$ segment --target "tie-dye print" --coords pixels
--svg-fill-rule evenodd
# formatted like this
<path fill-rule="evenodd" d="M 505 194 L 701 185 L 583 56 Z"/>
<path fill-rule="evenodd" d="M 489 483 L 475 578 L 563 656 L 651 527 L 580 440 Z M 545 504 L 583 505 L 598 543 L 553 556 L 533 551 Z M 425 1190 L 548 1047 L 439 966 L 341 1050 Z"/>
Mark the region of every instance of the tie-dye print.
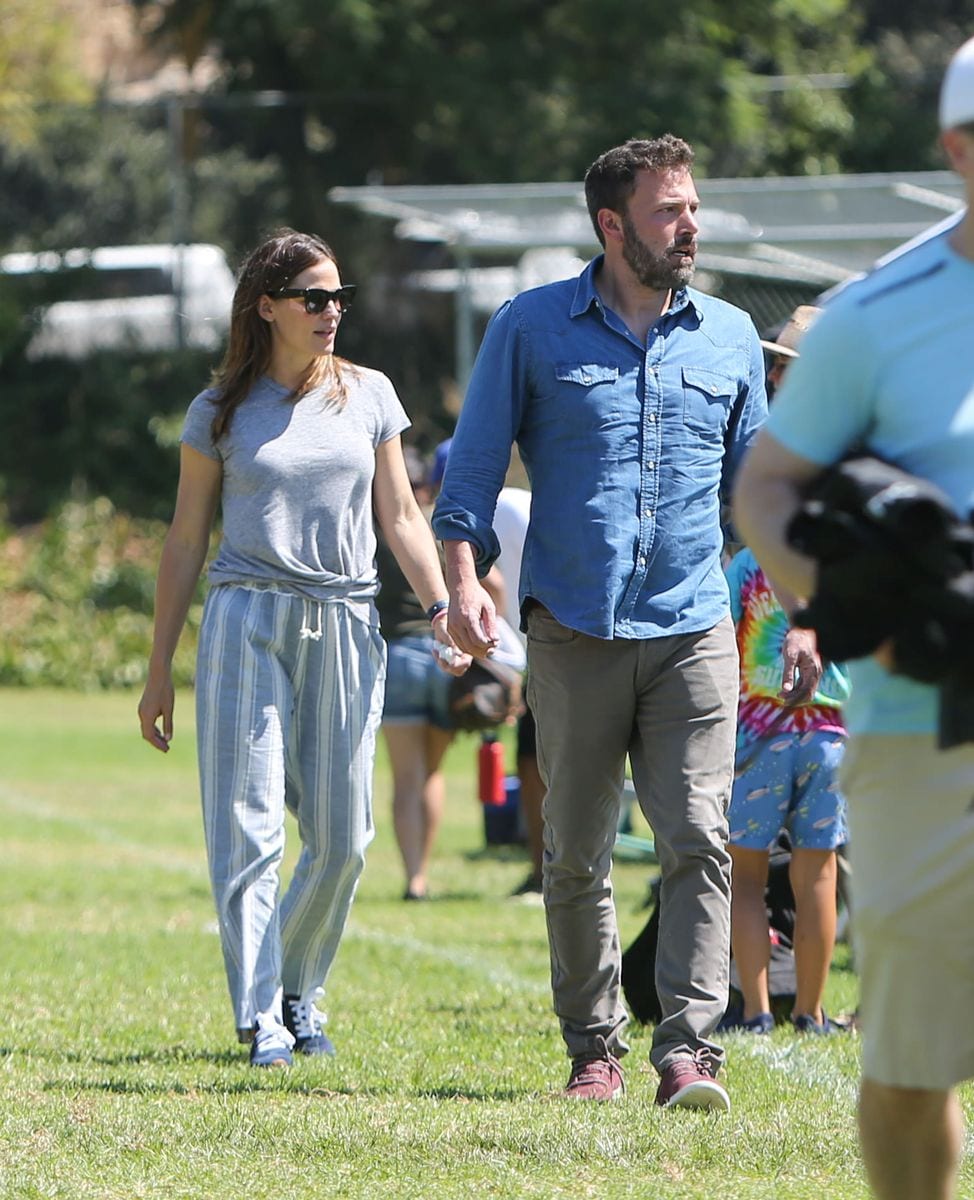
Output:
<path fill-rule="evenodd" d="M 779 698 L 783 671 L 782 647 L 790 623 L 775 596 L 765 575 L 750 550 L 743 548 L 726 567 L 741 663 L 741 686 L 738 721 L 738 753 L 765 735 L 785 706 Z M 845 669 L 836 664 L 828 664 L 811 703 L 789 709 L 775 726 L 775 733 L 803 733 L 814 730 L 845 733 L 839 706 L 848 698 L 850 689 Z"/>

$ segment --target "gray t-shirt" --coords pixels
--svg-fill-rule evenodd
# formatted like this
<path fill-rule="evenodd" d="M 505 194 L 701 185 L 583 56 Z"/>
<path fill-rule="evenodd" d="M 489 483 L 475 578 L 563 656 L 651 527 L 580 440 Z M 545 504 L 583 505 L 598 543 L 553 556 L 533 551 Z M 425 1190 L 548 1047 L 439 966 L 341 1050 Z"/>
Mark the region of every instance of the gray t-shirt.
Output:
<path fill-rule="evenodd" d="M 348 396 L 346 405 L 339 409 L 326 391 L 313 391 L 292 403 L 287 389 L 264 376 L 234 413 L 229 433 L 214 445 L 210 427 L 216 411 L 213 389 L 200 393 L 189 407 L 181 438 L 186 445 L 222 463 L 223 539 L 208 574 L 212 584 L 275 584 L 319 600 L 369 598 L 377 592 L 372 494 L 376 447 L 410 425 L 390 380 L 376 370 L 344 367 Z"/>

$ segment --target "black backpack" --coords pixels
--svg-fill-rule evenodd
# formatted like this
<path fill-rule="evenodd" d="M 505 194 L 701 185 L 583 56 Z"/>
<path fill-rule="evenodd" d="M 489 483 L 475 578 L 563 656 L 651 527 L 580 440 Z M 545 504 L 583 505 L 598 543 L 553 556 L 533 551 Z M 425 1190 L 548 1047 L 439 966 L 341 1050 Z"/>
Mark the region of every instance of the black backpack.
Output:
<path fill-rule="evenodd" d="M 794 899 L 789 878 L 790 852 L 786 838 L 782 838 L 770 855 L 768 884 L 766 898 L 772 938 L 769 971 L 769 989 L 772 1011 L 778 1023 L 790 1018 L 797 988 L 793 947 L 794 925 Z M 663 1018 L 655 981 L 660 912 L 660 881 L 657 877 L 652 883 L 646 904 L 652 909 L 645 926 L 622 955 L 622 989 L 630 1013 L 641 1024 L 654 1024 Z M 743 1015 L 743 1001 L 735 965 L 731 959 L 728 1009 L 718 1028 L 728 1028 L 739 1023 Z"/>
<path fill-rule="evenodd" d="M 474 660 L 467 672 L 461 676 L 452 676 L 449 683 L 448 704 L 452 727 L 459 731 L 478 732 L 493 729 L 505 722 L 512 710 L 519 703 L 521 678 L 519 672 L 491 658 Z"/>

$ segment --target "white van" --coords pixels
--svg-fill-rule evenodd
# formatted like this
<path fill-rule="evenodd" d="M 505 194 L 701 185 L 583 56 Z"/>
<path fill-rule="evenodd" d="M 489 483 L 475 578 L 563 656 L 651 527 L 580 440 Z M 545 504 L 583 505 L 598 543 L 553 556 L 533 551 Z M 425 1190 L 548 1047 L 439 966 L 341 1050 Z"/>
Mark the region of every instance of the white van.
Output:
<path fill-rule="evenodd" d="M 79 359 L 96 349 L 170 349 L 181 345 L 214 350 L 220 346 L 228 328 L 235 279 L 221 248 L 206 244 L 158 244 L 76 249 L 63 252 L 13 253 L 0 257 L 0 273 L 15 275 L 71 271 L 87 267 L 91 293 L 83 298 L 52 302 L 43 312 L 38 329 L 27 347 L 27 358 L 34 360 L 56 355 Z"/>

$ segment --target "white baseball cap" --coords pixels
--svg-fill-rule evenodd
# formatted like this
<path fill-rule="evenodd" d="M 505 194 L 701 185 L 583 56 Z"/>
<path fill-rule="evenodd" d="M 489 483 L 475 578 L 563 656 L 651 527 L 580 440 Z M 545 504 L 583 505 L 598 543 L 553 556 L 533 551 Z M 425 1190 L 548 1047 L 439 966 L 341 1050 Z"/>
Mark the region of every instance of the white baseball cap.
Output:
<path fill-rule="evenodd" d="M 939 113 L 940 128 L 945 130 L 974 121 L 974 38 L 971 38 L 960 47 L 953 56 L 947 68 L 941 89 Z"/>

